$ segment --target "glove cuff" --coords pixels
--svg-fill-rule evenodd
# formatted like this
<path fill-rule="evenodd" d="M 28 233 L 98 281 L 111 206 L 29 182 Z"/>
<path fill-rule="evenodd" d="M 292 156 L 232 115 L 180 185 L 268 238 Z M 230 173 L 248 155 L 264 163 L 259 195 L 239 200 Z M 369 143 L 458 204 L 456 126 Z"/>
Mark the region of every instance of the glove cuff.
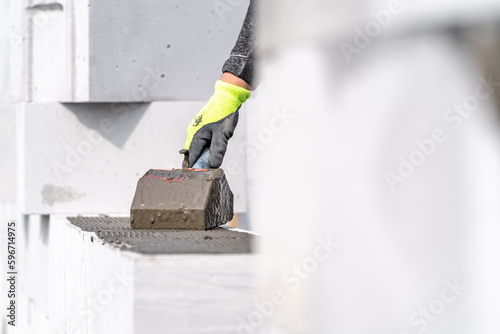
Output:
<path fill-rule="evenodd" d="M 223 95 L 225 99 L 230 99 L 226 102 L 242 104 L 249 98 L 251 94 L 249 90 L 220 80 L 218 80 L 215 85 L 215 95 Z"/>

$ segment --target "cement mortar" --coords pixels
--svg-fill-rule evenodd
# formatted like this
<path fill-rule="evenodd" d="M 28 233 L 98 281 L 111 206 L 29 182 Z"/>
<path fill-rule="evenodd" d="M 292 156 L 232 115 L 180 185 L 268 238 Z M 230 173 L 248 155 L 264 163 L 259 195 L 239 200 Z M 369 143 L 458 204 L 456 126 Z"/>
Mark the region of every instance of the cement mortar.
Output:
<path fill-rule="evenodd" d="M 71 223 L 84 231 L 95 232 L 98 238 L 94 238 L 93 242 L 99 242 L 103 244 L 108 244 L 126 251 L 130 251 L 145 254 L 227 254 L 252 253 L 252 244 L 256 238 L 253 234 L 238 232 L 220 228 L 204 231 L 175 230 L 157 229 L 132 229 L 129 223 L 129 219 L 125 217 L 121 218 L 102 216 L 104 217 L 73 217 L 67 218 Z"/>
<path fill-rule="evenodd" d="M 138 182 L 136 192 L 131 206 L 130 221 L 132 228 L 201 230 L 213 228 L 226 223 L 232 219 L 234 198 L 222 169 L 199 170 L 191 169 L 173 169 L 171 170 L 149 170 Z"/>

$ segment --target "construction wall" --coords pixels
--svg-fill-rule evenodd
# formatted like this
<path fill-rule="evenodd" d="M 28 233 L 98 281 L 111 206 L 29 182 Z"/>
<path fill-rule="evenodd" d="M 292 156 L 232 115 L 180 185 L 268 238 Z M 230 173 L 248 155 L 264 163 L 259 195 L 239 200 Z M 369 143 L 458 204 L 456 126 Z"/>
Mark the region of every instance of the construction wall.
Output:
<path fill-rule="evenodd" d="M 178 152 L 184 145 L 187 125 L 212 94 L 215 82 L 221 76 L 221 68 L 237 38 L 248 5 L 248 1 L 129 1 L 87 1 L 65 0 L 54 2 L 40 0 L 0 1 L 0 141 L 2 156 L 0 167 L 0 216 L 2 227 L 11 218 L 18 222 L 18 240 L 28 240 L 30 222 L 49 222 L 54 215 L 109 214 L 128 215 L 137 180 L 151 168 L 179 168 L 183 157 Z M 246 183 L 246 112 L 242 108 L 239 125 L 230 146 L 223 166 L 235 196 L 235 213 L 244 213 L 247 209 Z M 45 275 L 47 268 L 40 268 L 39 272 L 25 272 L 19 286 L 21 292 L 19 321 L 30 319 L 32 328 L 24 327 L 28 332 L 53 333 L 55 329 L 30 293 L 37 291 L 39 275 Z M 19 241 L 19 257 L 24 269 L 31 270 L 28 264 L 35 262 L 44 263 L 44 249 L 51 246 L 43 243 L 24 245 Z M 22 327 L 16 329 L 9 327 L 9 333 L 21 333 Z M 2 333 L 6 331 L 5 318 L 2 314 Z M 43 235 L 35 236 L 31 230 L 32 240 L 43 239 Z M 5 242 L 5 232 L 3 227 L 0 236 Z"/>
<path fill-rule="evenodd" d="M 2 149 L 3 157 L 0 166 L 0 203 L 14 202 L 16 198 L 16 186 L 15 181 L 16 169 L 15 118 L 14 106 L 9 101 L 9 96 L 8 92 L 9 86 L 9 53 L 10 45 L 8 37 L 9 29 L 8 10 L 9 6 L 8 2 L 2 1 L 0 5 L 0 70 L 0 141 L 2 145 Z"/>
<path fill-rule="evenodd" d="M 112 3 L 71 1 L 56 3 L 33 1 L 25 4 L 15 3 L 11 4 L 8 42 L 10 58 L 5 47 L 3 61 L 10 61 L 10 75 L 4 84 L 7 97 L 4 104 L 9 111 L 7 124 L 12 134 L 14 108 L 17 109 L 17 132 L 20 145 L 18 174 L 19 203 L 24 213 L 50 214 L 56 212 L 91 212 L 126 213 L 138 178 L 150 168 L 170 168 L 179 166 L 181 159 L 177 152 L 183 146 L 187 124 L 212 94 L 214 84 L 221 74 L 221 66 L 231 50 L 246 12 L 247 4 L 230 5 L 200 1 L 187 3 L 181 1 L 128 3 L 120 2 Z M 245 177 L 245 112 L 240 122 L 224 166 L 236 194 L 236 212 L 246 212 Z M 9 175 L 9 184 L 14 188 L 13 178 Z M 14 159 L 14 150 L 8 152 Z"/>

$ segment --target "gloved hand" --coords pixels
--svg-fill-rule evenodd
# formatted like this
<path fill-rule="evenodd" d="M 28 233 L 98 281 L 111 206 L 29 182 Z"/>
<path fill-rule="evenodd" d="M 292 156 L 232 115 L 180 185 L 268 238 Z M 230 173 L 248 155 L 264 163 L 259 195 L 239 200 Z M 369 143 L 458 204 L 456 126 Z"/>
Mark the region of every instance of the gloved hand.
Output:
<path fill-rule="evenodd" d="M 215 83 L 215 92 L 208 102 L 199 112 L 192 121 L 188 127 L 185 149 L 189 150 L 189 167 L 193 166 L 200 156 L 203 150 L 208 147 L 210 150 L 209 162 L 210 168 L 219 168 L 222 163 L 227 147 L 228 141 L 232 136 L 238 121 L 239 109 L 241 105 L 250 97 L 250 91 L 244 88 L 224 82 L 220 80 Z"/>

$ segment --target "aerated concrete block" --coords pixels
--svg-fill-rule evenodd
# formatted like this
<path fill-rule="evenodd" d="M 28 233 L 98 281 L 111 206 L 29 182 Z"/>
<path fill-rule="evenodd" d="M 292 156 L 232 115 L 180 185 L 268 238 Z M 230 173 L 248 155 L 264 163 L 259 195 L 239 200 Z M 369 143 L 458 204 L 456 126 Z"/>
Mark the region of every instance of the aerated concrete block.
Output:
<path fill-rule="evenodd" d="M 207 231 L 131 230 L 128 217 L 82 217 L 68 218 L 63 215 L 54 215 L 50 217 L 49 245 L 43 249 L 35 242 L 42 244 L 43 235 L 38 217 L 32 217 L 28 228 L 32 227 L 30 244 L 25 250 L 24 265 L 40 264 L 29 272 L 23 271 L 23 285 L 27 287 L 27 297 L 51 329 L 50 333 L 85 333 L 134 334 L 180 333 L 221 333 L 221 328 L 228 333 L 236 333 L 240 325 L 238 318 L 245 317 L 255 309 L 254 302 L 256 289 L 253 273 L 257 258 L 251 251 L 251 245 L 258 238 L 252 234 L 224 228 Z M 40 329 L 38 322 L 31 318 L 30 333 L 49 333 Z"/>
<path fill-rule="evenodd" d="M 15 113 L 15 109 L 14 105 L 2 106 L 0 102 L 0 146 L 2 149 L 2 164 L 0 164 L 0 203 L 14 203 L 16 199 L 16 159 L 17 151 L 16 153 Z"/>
<path fill-rule="evenodd" d="M 26 101 L 72 101 L 72 84 L 76 78 L 73 74 L 73 70 L 76 66 L 75 61 L 70 60 L 72 56 L 70 48 L 65 44 L 70 26 L 67 21 L 67 7 L 65 12 L 63 6 L 56 2 L 49 4 L 35 2 L 25 10 L 26 22 L 25 28 L 27 37 L 25 41 L 28 55 L 25 59 L 25 66 L 27 75 L 25 85 Z"/>
<path fill-rule="evenodd" d="M 112 217 L 108 216 L 94 217 L 80 216 L 67 218 L 71 223 L 84 231 L 95 232 L 97 238 L 103 243 L 120 249 L 124 251 L 147 255 L 174 254 L 248 254 L 253 252 L 256 236 L 249 233 L 241 233 L 242 230 L 236 230 L 227 226 L 204 231 L 198 230 L 141 229 L 133 229 L 130 225 L 130 217 Z"/>
<path fill-rule="evenodd" d="M 187 125 L 195 114 L 204 106 L 205 102 L 155 102 L 150 104 L 35 104 L 31 103 L 20 105 L 17 136 L 21 144 L 18 153 L 19 160 L 18 188 L 19 202 L 23 212 L 45 214 L 74 212 L 79 213 L 119 213 L 128 215 L 138 180 L 149 169 L 181 168 L 182 156 L 177 152 L 184 146 Z M 242 110 L 239 124 L 230 142 L 222 167 L 233 192 L 235 213 L 246 212 L 246 121 Z"/>
<path fill-rule="evenodd" d="M 18 39 L 26 57 L 25 64 L 26 74 L 26 101 L 43 102 L 55 101 L 64 102 L 128 102 L 170 100 L 206 100 L 212 93 L 215 80 L 220 77 L 222 65 L 227 58 L 236 40 L 248 6 L 248 2 L 195 0 L 186 2 L 178 0 L 161 1 L 151 0 L 140 1 L 122 0 L 99 1 L 95 0 L 70 0 L 53 2 L 37 1 L 30 3 L 26 8 L 22 8 L 25 31 Z"/>
<path fill-rule="evenodd" d="M 138 181 L 136 193 L 131 207 L 130 220 L 132 228 L 205 230 L 222 225 L 230 221 L 233 216 L 233 204 L 234 198 L 222 169 L 201 170 L 185 169 L 175 169 L 171 170 L 150 170 Z"/>

